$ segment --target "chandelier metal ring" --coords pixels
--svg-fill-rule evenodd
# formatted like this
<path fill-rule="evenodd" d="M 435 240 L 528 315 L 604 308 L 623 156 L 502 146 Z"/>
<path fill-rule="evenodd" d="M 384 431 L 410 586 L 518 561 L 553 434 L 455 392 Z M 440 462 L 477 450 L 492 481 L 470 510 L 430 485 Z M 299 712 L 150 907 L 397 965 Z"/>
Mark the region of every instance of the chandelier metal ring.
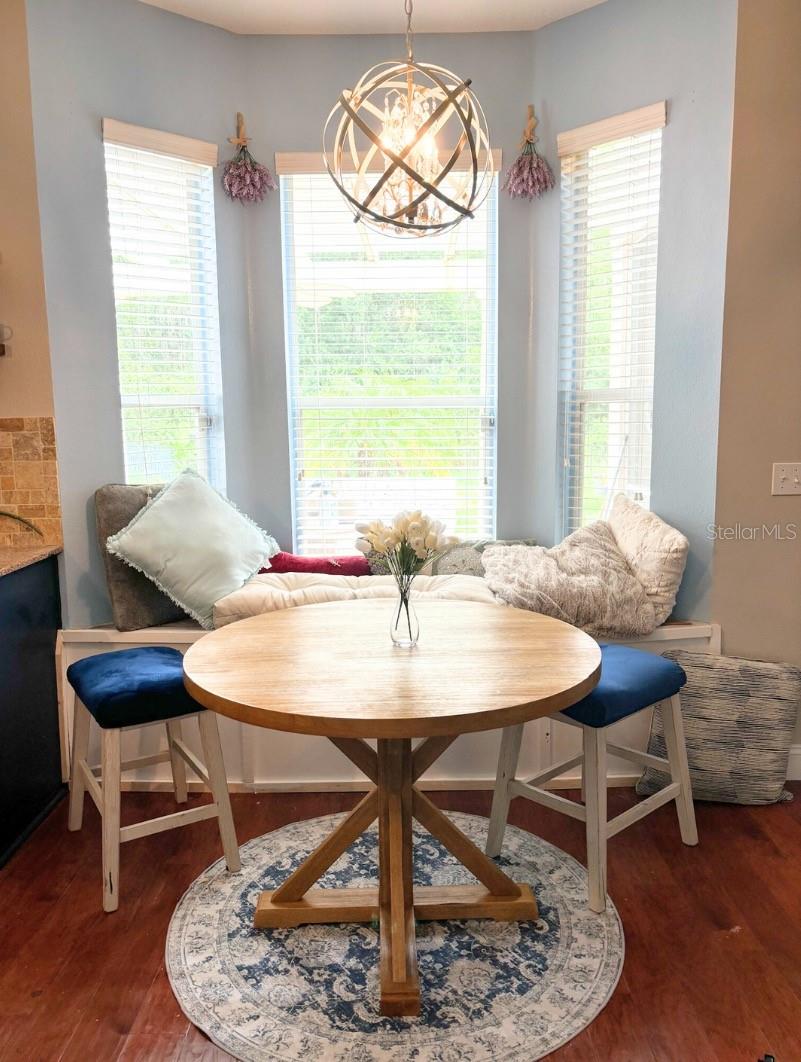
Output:
<path fill-rule="evenodd" d="M 324 159 L 327 171 L 359 221 L 386 233 L 399 236 L 416 236 L 444 232 L 473 214 L 488 192 L 494 173 L 485 116 L 469 82 L 438 65 L 415 61 L 407 27 L 408 60 L 381 63 L 367 71 L 351 91 L 343 91 L 327 119 L 324 131 Z"/>

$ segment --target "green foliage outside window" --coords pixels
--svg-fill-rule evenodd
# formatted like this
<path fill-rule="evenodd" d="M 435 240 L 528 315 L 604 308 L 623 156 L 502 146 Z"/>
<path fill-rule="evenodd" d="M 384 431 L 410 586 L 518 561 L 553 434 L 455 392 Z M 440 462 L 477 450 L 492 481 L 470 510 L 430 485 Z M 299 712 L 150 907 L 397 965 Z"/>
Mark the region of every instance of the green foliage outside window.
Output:
<path fill-rule="evenodd" d="M 458 463 L 459 454 L 475 447 L 474 469 L 480 468 L 480 409 L 392 405 L 393 399 L 477 396 L 482 392 L 483 307 L 473 292 L 440 292 L 366 293 L 334 299 L 318 308 L 298 306 L 296 320 L 300 396 L 304 402 L 300 425 L 306 462 L 303 477 L 317 479 L 368 476 L 372 474 L 418 477 L 446 477 L 466 482 L 474 472 Z M 311 408 L 316 398 L 337 398 L 354 400 L 347 408 Z M 359 405 L 360 399 L 381 397 L 387 403 L 379 407 Z M 464 512 L 459 517 L 470 520 L 476 514 Z"/>
<path fill-rule="evenodd" d="M 202 370 L 194 348 L 197 324 L 192 318 L 189 295 L 143 293 L 117 301 L 117 338 L 122 406 L 123 435 L 129 479 L 143 482 L 167 480 L 187 466 L 198 467 L 198 453 L 204 454 L 198 444 L 203 408 L 199 405 L 149 405 L 148 398 L 203 396 Z"/>
<path fill-rule="evenodd" d="M 609 227 L 589 229 L 587 260 L 587 291 L 585 304 L 587 348 L 585 352 L 582 390 L 607 388 L 610 384 L 610 361 L 612 314 L 612 250 Z M 583 447 L 581 491 L 582 523 L 589 523 L 602 517 L 607 495 L 607 487 L 604 474 L 609 466 L 609 403 L 586 404 L 582 420 Z"/>

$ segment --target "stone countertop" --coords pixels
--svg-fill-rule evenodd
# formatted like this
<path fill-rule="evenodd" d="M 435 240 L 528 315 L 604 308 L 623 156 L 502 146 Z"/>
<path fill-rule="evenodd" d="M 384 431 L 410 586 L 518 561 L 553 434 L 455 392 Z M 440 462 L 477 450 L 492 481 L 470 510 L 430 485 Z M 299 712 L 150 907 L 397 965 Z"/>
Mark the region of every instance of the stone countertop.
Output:
<path fill-rule="evenodd" d="M 26 567 L 46 558 L 62 552 L 62 547 L 58 545 L 43 545 L 38 546 L 22 547 L 0 547 L 0 577 Z"/>

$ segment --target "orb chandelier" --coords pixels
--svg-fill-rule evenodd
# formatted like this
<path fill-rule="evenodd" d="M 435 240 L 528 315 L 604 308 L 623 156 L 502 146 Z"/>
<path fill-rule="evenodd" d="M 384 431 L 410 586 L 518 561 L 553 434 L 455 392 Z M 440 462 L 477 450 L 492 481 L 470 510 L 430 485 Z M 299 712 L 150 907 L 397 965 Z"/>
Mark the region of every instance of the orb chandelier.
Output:
<path fill-rule="evenodd" d="M 327 118 L 323 137 L 324 159 L 327 171 L 355 214 L 355 220 L 393 236 L 420 236 L 445 232 L 473 214 L 491 187 L 493 172 L 488 130 L 481 106 L 467 81 L 438 65 L 414 61 L 412 23 L 413 0 L 405 0 L 407 60 L 383 62 L 367 71 L 352 90 L 344 90 Z"/>

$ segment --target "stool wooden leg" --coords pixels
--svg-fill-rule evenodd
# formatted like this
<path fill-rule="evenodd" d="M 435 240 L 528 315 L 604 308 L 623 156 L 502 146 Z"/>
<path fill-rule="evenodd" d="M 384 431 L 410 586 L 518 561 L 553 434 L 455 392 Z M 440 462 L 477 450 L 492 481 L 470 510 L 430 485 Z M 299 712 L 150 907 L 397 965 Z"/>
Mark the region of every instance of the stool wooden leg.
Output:
<path fill-rule="evenodd" d="M 228 870 L 237 873 L 241 868 L 239 849 L 232 814 L 225 770 L 216 718 L 213 712 L 206 710 L 197 715 L 205 762 L 213 797 L 218 809 L 218 823 L 222 845 Z"/>
<path fill-rule="evenodd" d="M 121 778 L 120 743 L 120 731 L 116 729 L 103 729 L 101 755 L 102 815 L 103 910 L 107 912 L 117 910 L 119 903 L 120 802 Z"/>
<path fill-rule="evenodd" d="M 179 719 L 166 722 L 166 728 L 175 796 L 176 802 L 182 803 L 187 801 L 187 784 L 186 765 L 183 758 L 175 747 L 174 742 L 181 740 L 181 724 Z"/>
<path fill-rule="evenodd" d="M 79 831 L 82 826 L 86 782 L 81 764 L 87 762 L 91 716 L 83 704 L 76 697 L 73 727 L 73 739 L 70 781 L 70 790 L 68 820 L 68 830 Z"/>
<path fill-rule="evenodd" d="M 509 784 L 515 777 L 524 727 L 524 723 L 505 728 L 502 733 L 500 752 L 486 845 L 485 850 L 489 857 L 499 856 L 502 848 L 510 801 Z"/>
<path fill-rule="evenodd" d="M 607 806 L 606 729 L 583 726 L 583 748 L 584 752 L 583 773 L 586 797 L 586 829 L 587 861 L 589 880 L 589 908 L 601 914 L 605 909 L 606 899 Z"/>
<path fill-rule="evenodd" d="M 660 706 L 663 728 L 670 767 L 671 780 L 680 784 L 680 790 L 676 798 L 676 805 L 682 841 L 688 845 L 698 845 L 698 838 L 684 734 L 680 699 L 679 695 L 675 695 L 668 701 L 663 701 Z"/>

